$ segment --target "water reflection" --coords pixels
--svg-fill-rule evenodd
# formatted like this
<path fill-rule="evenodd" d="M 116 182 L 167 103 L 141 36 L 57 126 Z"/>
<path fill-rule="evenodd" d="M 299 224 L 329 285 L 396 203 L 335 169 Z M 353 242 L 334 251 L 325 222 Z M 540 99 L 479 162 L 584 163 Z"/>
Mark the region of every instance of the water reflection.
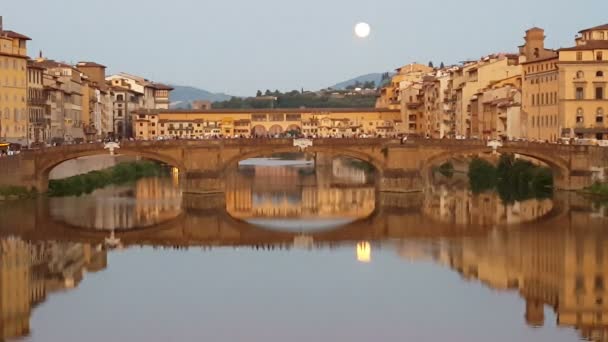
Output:
<path fill-rule="evenodd" d="M 1 335 L 3 340 L 29 335 L 31 310 L 44 301 L 52 293 L 74 288 L 80 283 L 87 272 L 97 272 L 106 268 L 107 259 L 106 252 L 98 246 L 76 243 L 64 243 L 48 241 L 28 242 L 16 237 L 8 237 L 0 240 L 0 307 L 1 311 L 0 322 Z"/>
<path fill-rule="evenodd" d="M 155 177 L 139 179 L 134 185 L 111 186 L 96 190 L 91 194 L 78 197 L 66 197 L 52 198 L 49 203 L 51 216 L 55 219 L 77 227 L 108 230 L 146 227 L 175 218 L 181 213 L 182 193 L 174 178 Z"/>
<path fill-rule="evenodd" d="M 235 172 L 228 177 L 226 185 L 226 210 L 234 218 L 273 228 L 293 228 L 306 230 L 332 227 L 370 216 L 375 210 L 375 189 L 372 178 L 365 171 L 350 164 L 348 159 L 337 159 L 330 168 L 315 167 L 305 160 L 300 163 L 292 161 L 281 162 L 273 159 L 258 159 L 247 161 Z"/>
<path fill-rule="evenodd" d="M 476 193 L 466 186 L 441 184 L 429 187 L 425 193 L 423 210 L 424 214 L 440 222 L 461 225 L 510 225 L 534 221 L 550 213 L 554 206 L 554 199 L 530 199 L 509 203 L 505 203 L 495 191 Z"/>
<path fill-rule="evenodd" d="M 504 204 L 495 193 L 474 194 L 456 183 L 438 184 L 421 194 L 375 194 L 366 173 L 346 165 L 314 169 L 292 165 L 270 168 L 259 165 L 248 167 L 228 179 L 226 196 L 182 196 L 173 178 L 144 179 L 131 186 L 108 188 L 88 197 L 16 202 L 0 205 L 0 325 L 4 339 L 29 335 L 32 310 L 40 314 L 35 329 L 44 341 L 49 333 L 59 334 L 56 340 L 65 340 L 68 333 L 101 335 L 107 340 L 134 340 L 121 335 L 104 336 L 108 325 L 131 329 L 147 329 L 180 339 L 184 330 L 198 332 L 218 329 L 215 323 L 274 330 L 279 320 L 294 335 L 308 336 L 309 331 L 298 330 L 302 321 L 313 321 L 320 313 L 332 311 L 325 322 L 306 326 L 322 333 L 329 326 L 352 333 L 351 341 L 372 340 L 368 330 L 385 332 L 388 340 L 440 340 L 457 339 L 445 332 L 452 325 L 459 325 L 459 341 L 499 340 L 570 341 L 575 332 L 579 338 L 596 342 L 608 340 L 608 303 L 606 281 L 608 274 L 608 207 L 572 193 L 557 193 L 553 198 Z M 69 304 L 74 295 L 102 300 L 114 294 L 106 289 L 143 289 L 136 295 L 129 294 L 111 304 L 112 311 L 125 312 L 138 307 L 150 308 L 154 315 L 137 320 L 106 316 L 94 310 L 88 313 L 90 320 L 108 322 L 93 332 L 58 319 L 57 311 L 82 312 L 80 303 Z M 335 229 L 306 231 L 283 229 L 292 219 L 310 223 L 317 215 L 333 221 L 346 218 L 356 219 Z M 108 228 L 148 227 L 114 232 L 123 249 L 119 252 L 108 251 Z M 84 293 L 79 285 L 86 273 L 102 270 L 108 269 L 92 280 L 103 284 Z M 240 219 L 263 219 L 279 221 L 282 229 L 272 230 L 250 224 Z M 38 306 L 52 292 L 68 290 L 61 300 Z M 468 289 L 465 305 L 450 306 L 463 288 Z M 503 317 L 492 328 L 477 324 L 488 317 Z M 265 335 L 253 329 L 247 339 L 264 339 Z M 229 333 L 208 340 L 240 340 Z M 202 307 L 213 315 L 198 319 Z M 307 316 L 304 309 L 313 302 L 313 313 Z M 148 268 L 153 275 L 150 279 L 141 276 Z M 197 317 L 196 323 L 186 324 L 187 317 Z M 502 305 L 484 305 L 500 298 Z M 422 331 L 418 328 L 425 325 L 439 327 Z M 477 283 L 494 291 L 479 291 Z M 179 296 L 173 296 L 175 284 L 179 285 Z M 414 282 L 423 284 L 417 288 L 407 287 Z M 407 331 L 418 331 L 419 336 L 407 335 Z M 170 250 L 179 249 L 179 260 Z M 323 295 L 314 296 L 315 285 Z M 77 230 L 76 226 L 101 230 Z M 158 286 L 160 293 L 146 292 Z M 106 253 L 110 253 L 112 264 L 108 265 Z M 489 336 L 474 335 L 485 330 Z M 444 277 L 455 272 L 461 277 Z M 258 310 L 266 305 L 274 310 Z"/>

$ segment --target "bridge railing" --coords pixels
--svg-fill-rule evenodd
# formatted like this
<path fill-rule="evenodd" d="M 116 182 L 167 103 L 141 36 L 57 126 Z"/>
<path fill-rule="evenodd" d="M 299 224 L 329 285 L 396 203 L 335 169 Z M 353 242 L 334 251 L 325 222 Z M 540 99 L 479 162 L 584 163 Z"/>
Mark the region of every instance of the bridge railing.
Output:
<path fill-rule="evenodd" d="M 142 148 L 158 148 L 190 146 L 197 147 L 244 146 L 289 146 L 293 145 L 293 139 L 287 138 L 239 138 L 237 139 L 174 140 L 124 141 L 120 143 L 120 147 L 133 149 Z M 313 140 L 313 146 L 392 146 L 401 145 L 405 147 L 428 146 L 463 147 L 487 147 L 487 142 L 483 140 L 426 139 L 420 139 L 408 140 L 402 143 L 399 139 L 387 138 L 318 138 Z M 550 151 L 554 153 L 567 152 L 590 152 L 594 151 L 605 152 L 608 148 L 594 146 L 553 144 L 537 142 L 522 142 L 502 142 L 504 148 L 531 149 Z M 103 150 L 104 143 L 86 143 L 82 144 L 66 145 L 51 147 L 44 147 L 33 150 L 22 150 L 22 154 L 29 155 L 39 153 L 55 153 L 59 152 L 74 153 L 95 150 Z M 18 155 L 3 157 L 8 158 L 19 156 Z"/>

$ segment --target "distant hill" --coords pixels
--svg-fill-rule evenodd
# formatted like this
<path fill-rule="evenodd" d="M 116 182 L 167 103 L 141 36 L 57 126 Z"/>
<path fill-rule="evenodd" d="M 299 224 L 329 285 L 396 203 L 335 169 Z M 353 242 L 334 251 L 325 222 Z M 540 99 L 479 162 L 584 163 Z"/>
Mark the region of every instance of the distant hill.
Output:
<path fill-rule="evenodd" d="M 382 78 L 382 73 L 371 73 L 365 75 L 359 76 L 349 80 L 338 83 L 330 87 L 330 88 L 338 90 L 342 90 L 351 85 L 354 85 L 358 81 L 361 83 L 369 82 L 371 81 L 375 82 L 376 86 L 380 85 Z M 390 73 L 391 77 L 394 73 Z"/>
<path fill-rule="evenodd" d="M 170 99 L 172 108 L 186 108 L 192 101 L 197 100 L 205 100 L 213 102 L 217 102 L 226 101 L 233 97 L 227 94 L 219 93 L 212 93 L 208 91 L 194 87 L 188 86 L 171 85 L 175 88 L 171 93 Z"/>

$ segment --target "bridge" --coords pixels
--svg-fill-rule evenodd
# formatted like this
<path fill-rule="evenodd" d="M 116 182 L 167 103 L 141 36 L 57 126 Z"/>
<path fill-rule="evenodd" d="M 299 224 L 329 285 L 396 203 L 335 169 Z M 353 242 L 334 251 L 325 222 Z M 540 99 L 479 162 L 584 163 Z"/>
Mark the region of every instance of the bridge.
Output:
<path fill-rule="evenodd" d="M 306 152 L 320 154 L 327 158 L 346 156 L 369 162 L 377 171 L 377 189 L 382 192 L 414 192 L 423 190 L 434 167 L 456 155 L 490 153 L 494 150 L 482 141 L 432 140 L 408 141 L 405 145 L 394 139 L 329 139 L 312 139 L 312 146 L 306 147 Z M 301 149 L 294 145 L 293 139 L 218 139 L 214 140 L 184 140 L 123 142 L 117 153 L 142 157 L 171 165 L 179 169 L 185 192 L 202 194 L 223 192 L 225 188 L 225 176 L 231 168 L 236 168 L 239 161 L 253 157 L 285 152 L 297 152 Z M 507 142 L 497 149 L 499 153 L 513 153 L 529 157 L 544 162 L 553 170 L 555 188 L 565 190 L 578 190 L 592 184 L 595 171 L 604 174 L 608 166 L 608 148 L 589 146 L 567 145 L 520 142 Z M 35 188 L 43 192 L 47 190 L 49 172 L 60 163 L 80 157 L 107 154 L 103 144 L 82 144 L 55 147 L 26 152 L 13 156 L 0 159 L 0 185 L 17 185 Z"/>

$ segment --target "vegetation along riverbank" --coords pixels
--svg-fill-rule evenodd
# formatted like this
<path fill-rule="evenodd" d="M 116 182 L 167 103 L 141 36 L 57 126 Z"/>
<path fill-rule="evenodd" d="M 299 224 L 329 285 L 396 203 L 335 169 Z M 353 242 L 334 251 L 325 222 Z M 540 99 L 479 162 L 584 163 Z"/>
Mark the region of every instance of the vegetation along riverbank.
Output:
<path fill-rule="evenodd" d="M 532 198 L 542 198 L 551 197 L 553 190 L 553 175 L 551 169 L 547 167 L 535 165 L 529 161 L 515 158 L 512 154 L 502 154 L 496 166 L 485 160 L 476 158 L 471 161 L 468 174 L 471 188 L 474 192 L 482 192 L 488 190 L 496 189 L 504 202 L 508 203 L 516 201 L 520 201 Z"/>
<path fill-rule="evenodd" d="M 148 161 L 140 161 L 136 162 L 122 163 L 107 169 L 91 172 L 63 179 L 50 181 L 48 194 L 53 197 L 74 196 L 90 193 L 96 189 L 102 188 L 114 184 L 122 184 L 134 181 L 141 178 L 161 175 L 164 171 L 163 165 Z"/>

